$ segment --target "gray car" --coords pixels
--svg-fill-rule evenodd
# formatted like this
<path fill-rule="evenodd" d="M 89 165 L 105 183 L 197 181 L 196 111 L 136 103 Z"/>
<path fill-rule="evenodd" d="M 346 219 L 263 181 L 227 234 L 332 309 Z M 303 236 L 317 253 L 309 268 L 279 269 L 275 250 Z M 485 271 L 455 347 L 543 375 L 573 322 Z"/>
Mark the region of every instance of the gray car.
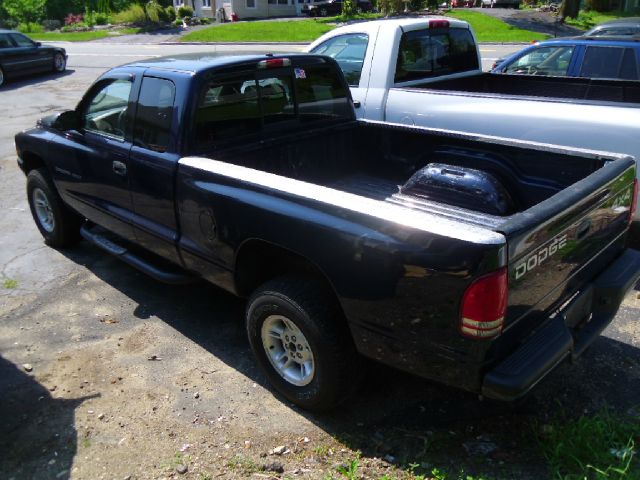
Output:
<path fill-rule="evenodd" d="M 4 84 L 7 78 L 12 78 L 38 72 L 63 72 L 66 68 L 67 54 L 64 48 L 49 46 L 44 46 L 39 42 L 35 42 L 22 33 L 8 30 L 0 30 L 0 87 Z"/>
<path fill-rule="evenodd" d="M 585 36 L 631 36 L 640 35 L 640 17 L 628 17 L 626 18 L 621 18 L 605 22 L 592 28 L 583 35 Z"/>

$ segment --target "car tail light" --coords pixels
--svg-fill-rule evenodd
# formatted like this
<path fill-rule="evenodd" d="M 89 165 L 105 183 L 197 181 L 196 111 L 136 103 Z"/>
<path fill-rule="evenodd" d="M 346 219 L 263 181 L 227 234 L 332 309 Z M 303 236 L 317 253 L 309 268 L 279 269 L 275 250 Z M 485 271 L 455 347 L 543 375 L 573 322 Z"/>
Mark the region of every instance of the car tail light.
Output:
<path fill-rule="evenodd" d="M 263 60 L 257 63 L 258 68 L 261 69 L 287 67 L 291 65 L 290 59 L 286 58 L 273 58 L 271 59 Z"/>
<path fill-rule="evenodd" d="M 502 331 L 507 306 L 508 290 L 508 277 L 507 268 L 505 267 L 497 271 L 476 280 L 468 287 L 463 297 L 461 313 L 460 330 L 463 335 L 473 338 L 490 338 L 499 335 Z"/>
<path fill-rule="evenodd" d="M 449 28 L 450 24 L 451 23 L 447 20 L 430 20 L 429 23 L 429 27 L 430 29 L 443 28 Z"/>
<path fill-rule="evenodd" d="M 633 195 L 632 200 L 630 211 L 629 223 L 633 222 L 634 217 L 637 210 L 638 200 L 638 180 L 637 177 L 634 181 Z"/>

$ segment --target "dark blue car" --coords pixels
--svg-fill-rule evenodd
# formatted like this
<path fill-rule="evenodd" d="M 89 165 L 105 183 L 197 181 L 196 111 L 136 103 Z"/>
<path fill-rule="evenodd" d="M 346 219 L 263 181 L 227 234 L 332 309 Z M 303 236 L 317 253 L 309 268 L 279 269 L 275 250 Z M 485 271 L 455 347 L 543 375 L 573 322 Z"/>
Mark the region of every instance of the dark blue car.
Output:
<path fill-rule="evenodd" d="M 640 80 L 640 41 L 627 38 L 600 37 L 596 38 L 582 37 L 577 37 L 543 41 L 530 46 L 501 61 L 496 62 L 492 72 L 497 73 L 579 77 L 607 79 Z"/>
<path fill-rule="evenodd" d="M 0 86 L 2 86 L 8 78 L 13 78 L 37 72 L 63 72 L 66 68 L 67 54 L 63 48 L 43 45 L 30 39 L 22 33 L 8 30 L 0 30 Z"/>

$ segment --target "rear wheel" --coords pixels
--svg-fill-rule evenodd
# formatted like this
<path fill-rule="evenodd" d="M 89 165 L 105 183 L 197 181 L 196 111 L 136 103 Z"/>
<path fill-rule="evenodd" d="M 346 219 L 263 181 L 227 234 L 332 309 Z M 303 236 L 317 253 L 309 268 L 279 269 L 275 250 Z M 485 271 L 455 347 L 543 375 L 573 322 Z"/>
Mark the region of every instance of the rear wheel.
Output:
<path fill-rule="evenodd" d="M 63 54 L 59 53 L 54 54 L 53 63 L 53 68 L 55 72 L 61 72 L 65 71 L 66 67 L 66 60 Z"/>
<path fill-rule="evenodd" d="M 248 302 L 246 318 L 249 341 L 259 366 L 275 389 L 293 403 L 310 410 L 323 410 L 336 406 L 355 389 L 362 360 L 357 353 L 344 318 L 335 299 L 323 284 L 310 278 L 294 276 L 284 276 L 266 283 L 257 289 Z"/>
<path fill-rule="evenodd" d="M 328 15 L 328 10 L 324 7 L 320 9 L 320 16 L 325 17 L 329 16 Z"/>
<path fill-rule="evenodd" d="M 62 201 L 45 169 L 37 169 L 29 172 L 27 179 L 27 192 L 30 209 L 37 227 L 48 245 L 61 248 L 70 246 L 78 242 L 80 238 L 79 231 L 81 223 L 80 217 L 69 209 Z"/>
<path fill-rule="evenodd" d="M 3 69 L 0 66 L 0 86 L 4 85 L 5 81 L 5 78 Z"/>

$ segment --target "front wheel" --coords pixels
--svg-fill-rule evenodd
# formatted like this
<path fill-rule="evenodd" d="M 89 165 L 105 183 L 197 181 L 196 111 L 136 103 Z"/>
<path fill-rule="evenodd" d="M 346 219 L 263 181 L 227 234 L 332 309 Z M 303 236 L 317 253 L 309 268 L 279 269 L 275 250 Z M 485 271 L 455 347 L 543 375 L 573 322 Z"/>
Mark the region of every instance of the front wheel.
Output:
<path fill-rule="evenodd" d="M 63 54 L 59 53 L 55 53 L 53 60 L 53 70 L 56 72 L 60 72 L 58 73 L 65 71 L 66 67 L 66 60 Z"/>
<path fill-rule="evenodd" d="M 285 276 L 266 283 L 257 289 L 248 302 L 246 318 L 249 341 L 259 366 L 275 389 L 290 401 L 301 407 L 311 410 L 324 410 L 335 406 L 351 394 L 357 384 L 361 362 L 351 338 L 346 322 L 335 299 L 322 283 L 306 277 Z"/>
<path fill-rule="evenodd" d="M 321 17 L 327 17 L 328 15 L 328 10 L 325 8 L 321 8 L 319 13 Z"/>
<path fill-rule="evenodd" d="M 3 69 L 0 66 L 0 87 L 4 85 L 5 81 L 5 77 Z"/>
<path fill-rule="evenodd" d="M 30 209 L 37 227 L 48 245 L 59 248 L 68 247 L 78 242 L 80 238 L 79 232 L 81 219 L 63 203 L 55 187 L 49 177 L 45 169 L 36 169 L 29 172 L 27 179 L 27 192 Z"/>

